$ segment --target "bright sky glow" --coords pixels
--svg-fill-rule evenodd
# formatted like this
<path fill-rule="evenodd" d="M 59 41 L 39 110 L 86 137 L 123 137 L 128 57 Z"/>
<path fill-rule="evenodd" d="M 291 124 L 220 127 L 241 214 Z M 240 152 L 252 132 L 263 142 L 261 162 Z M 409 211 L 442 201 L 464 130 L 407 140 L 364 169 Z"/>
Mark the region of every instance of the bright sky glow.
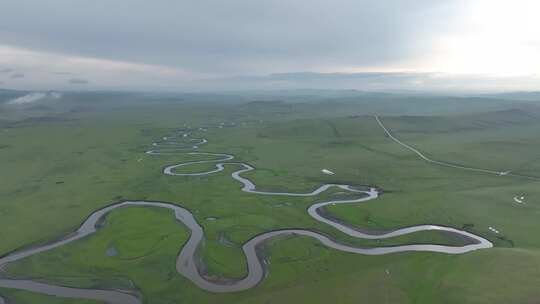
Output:
<path fill-rule="evenodd" d="M 424 65 L 418 68 L 449 73 L 486 74 L 497 76 L 515 76 L 534 75 L 540 72 L 540 1 L 532 0 L 509 1 L 505 0 L 474 0 L 467 4 L 462 15 L 462 28 L 457 31 L 440 37 L 434 46 L 434 57 Z"/>

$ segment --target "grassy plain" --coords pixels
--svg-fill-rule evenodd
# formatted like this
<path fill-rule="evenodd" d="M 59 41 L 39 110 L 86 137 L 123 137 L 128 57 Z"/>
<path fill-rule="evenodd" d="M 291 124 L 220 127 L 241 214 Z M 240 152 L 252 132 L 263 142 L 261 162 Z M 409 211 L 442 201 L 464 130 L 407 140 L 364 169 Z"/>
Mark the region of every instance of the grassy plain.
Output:
<path fill-rule="evenodd" d="M 497 248 L 456 256 L 428 253 L 407 253 L 370 257 L 343 253 L 328 249 L 308 238 L 294 237 L 272 240 L 263 247 L 270 263 L 268 278 L 256 288 L 240 293 L 217 295 L 201 291 L 174 270 L 175 258 L 190 233 L 166 211 L 144 208 L 129 208 L 112 212 L 97 235 L 11 265 L 7 271 L 10 276 L 36 278 L 69 286 L 138 289 L 147 303 L 323 303 L 331 301 L 343 303 L 529 303 L 539 298 L 540 242 L 533 232 L 540 230 L 539 182 L 511 177 L 486 175 L 430 165 L 385 137 L 373 118 L 364 114 L 376 111 L 361 105 L 347 104 L 347 116 L 336 110 L 329 115 L 320 104 L 316 113 L 310 105 L 290 105 L 279 103 L 228 105 L 179 103 L 64 113 L 56 119 L 22 121 L 6 125 L 1 131 L 0 238 L 0 255 L 30 244 L 43 243 L 74 230 L 92 210 L 116 201 L 142 199 L 173 202 L 190 209 L 205 229 L 206 241 L 201 253 L 209 276 L 242 277 L 247 272 L 240 245 L 255 235 L 268 230 L 293 227 L 319 230 L 341 241 L 364 246 L 384 246 L 413 243 L 461 244 L 460 240 L 436 232 L 425 232 L 379 242 L 351 239 L 310 218 L 305 211 L 312 202 L 343 196 L 335 191 L 313 198 L 264 197 L 240 192 L 240 185 L 228 176 L 236 167 L 230 164 L 224 172 L 206 177 L 171 177 L 160 174 L 163 166 L 202 157 L 181 155 L 153 156 L 144 154 L 150 143 L 186 124 L 192 126 L 229 121 L 235 121 L 237 126 L 200 132 L 210 142 L 200 150 L 235 154 L 238 160 L 252 164 L 257 170 L 245 174 L 263 190 L 307 191 L 327 182 L 377 186 L 386 191 L 381 198 L 362 204 L 332 206 L 326 211 L 348 223 L 377 230 L 429 223 L 464 228 L 492 240 Z M 540 175 L 538 130 L 540 122 L 533 110 L 490 111 L 485 112 L 467 115 L 441 112 L 436 116 L 382 116 L 383 121 L 399 137 L 437 159 L 493 169 L 513 169 L 522 174 Z M 40 303 L 65 303 L 58 299 L 8 290 L 0 292 L 18 303 L 32 303 L 37 296 Z M 526 205 L 515 204 L 512 197 L 526 194 Z M 321 174 L 322 167 L 338 173 L 333 176 Z M 501 233 L 496 235 L 487 228 L 496 227 Z M 112 246 L 116 255 L 106 254 Z"/>

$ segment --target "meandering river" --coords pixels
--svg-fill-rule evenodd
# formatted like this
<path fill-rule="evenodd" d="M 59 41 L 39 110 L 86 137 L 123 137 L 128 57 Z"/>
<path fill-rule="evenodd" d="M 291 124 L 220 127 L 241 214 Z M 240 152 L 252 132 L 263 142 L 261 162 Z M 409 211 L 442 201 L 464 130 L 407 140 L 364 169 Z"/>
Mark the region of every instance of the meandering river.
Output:
<path fill-rule="evenodd" d="M 13 252 L 0 258 L 0 269 L 9 264 L 39 253 L 51 250 L 94 234 L 98 229 L 96 224 L 113 210 L 135 206 L 170 209 L 177 220 L 187 227 L 191 233 L 176 260 L 176 271 L 187 278 L 200 288 L 215 293 L 242 291 L 254 287 L 265 278 L 265 265 L 262 258 L 257 252 L 257 246 L 272 238 L 287 235 L 299 235 L 314 238 L 326 246 L 341 251 L 366 255 L 380 255 L 400 252 L 421 251 L 436 252 L 448 254 L 460 254 L 492 247 L 492 243 L 486 239 L 466 231 L 438 225 L 421 225 L 397 229 L 392 231 L 372 233 L 359 230 L 324 216 L 321 209 L 330 204 L 339 204 L 362 203 L 376 199 L 380 193 L 376 188 L 360 190 L 351 185 L 335 184 L 325 184 L 310 192 L 304 193 L 280 192 L 272 192 L 257 190 L 256 184 L 241 175 L 256 169 L 247 163 L 234 162 L 234 155 L 219 153 L 195 152 L 208 140 L 190 138 L 192 131 L 180 131 L 173 136 L 164 137 L 162 141 L 153 143 L 153 149 L 145 152 L 150 155 L 161 155 L 182 153 L 192 155 L 211 156 L 215 159 L 185 162 L 166 167 L 162 173 L 172 176 L 197 176 L 213 174 L 224 170 L 225 166 L 234 166 L 240 168 L 232 173 L 231 177 L 242 185 L 241 190 L 247 193 L 258 195 L 309 197 L 318 195 L 334 187 L 356 195 L 353 199 L 331 200 L 312 204 L 306 212 L 317 221 L 329 225 L 343 233 L 355 238 L 370 239 L 386 239 L 416 232 L 433 230 L 444 231 L 465 237 L 472 242 L 463 246 L 450 246 L 431 244 L 415 244 L 385 247 L 361 248 L 343 244 L 316 231 L 301 229 L 288 229 L 269 231 L 255 236 L 243 244 L 242 248 L 247 264 L 248 273 L 244 278 L 236 281 L 218 282 L 209 280 L 201 275 L 196 262 L 196 252 L 204 237 L 204 230 L 189 210 L 172 203 L 148 201 L 124 201 L 110 205 L 95 211 L 86 219 L 76 231 L 54 242 Z M 60 297 L 82 299 L 90 299 L 117 304 L 138 304 L 144 301 L 138 293 L 126 291 L 72 288 L 37 281 L 0 278 L 0 287 L 22 290 Z M 181 169 L 191 165 L 202 163 L 215 163 L 215 169 L 203 172 L 189 173 L 182 173 Z M 7 300 L 0 298 L 0 304 Z"/>

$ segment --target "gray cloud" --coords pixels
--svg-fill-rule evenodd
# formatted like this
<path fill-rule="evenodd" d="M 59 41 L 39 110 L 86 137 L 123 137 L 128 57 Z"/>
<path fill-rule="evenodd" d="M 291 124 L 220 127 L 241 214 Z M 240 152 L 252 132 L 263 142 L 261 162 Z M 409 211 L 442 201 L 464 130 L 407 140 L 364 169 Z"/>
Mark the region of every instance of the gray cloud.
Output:
<path fill-rule="evenodd" d="M 10 78 L 13 79 L 24 78 L 25 76 L 25 74 L 21 73 L 15 73 L 11 75 Z"/>
<path fill-rule="evenodd" d="M 187 0 L 183 1 L 163 0 L 156 1 L 136 0 L 87 1 L 55 0 L 45 1 L 22 0 L 3 3 L 0 13 L 1 26 L 0 39 L 3 43 L 38 50 L 178 67 L 201 73 L 236 74 L 307 70 L 344 65 L 376 65 L 394 62 L 417 55 L 429 45 L 434 35 L 452 26 L 452 17 L 462 0 L 340 0 L 336 1 L 320 0 L 246 0 L 212 1 Z M 99 23 L 94 19 L 99 15 Z"/>
<path fill-rule="evenodd" d="M 510 88 L 523 89 L 540 88 L 538 76 L 506 78 L 487 76 L 451 76 L 434 73 L 319 73 L 325 71 L 436 71 L 440 67 L 458 73 L 462 70 L 445 67 L 449 57 L 444 56 L 447 47 L 440 39 L 474 32 L 469 21 L 471 0 L 244 0 L 158 0 L 154 1 L 140 0 L 79 1 L 69 0 L 18 0 L 4 2 L 0 11 L 0 65 L 13 68 L 0 70 L 14 78 L 16 71 L 25 71 L 24 79 L 8 83 L 16 88 L 63 89 L 76 85 L 86 85 L 90 89 L 184 90 L 302 88 L 348 88 L 364 90 L 406 89 L 421 90 L 450 90 L 454 88 Z M 514 67 L 513 58 L 520 58 L 509 51 L 508 66 Z M 473 60 L 472 70 L 488 66 Z M 537 45 L 537 35 L 532 35 L 529 45 Z M 90 83 L 78 75 L 91 79 L 99 79 L 99 83 Z M 475 21 L 483 19 L 473 14 Z M 296 71 L 316 71 L 300 73 Z"/>
<path fill-rule="evenodd" d="M 73 75 L 73 73 L 67 72 L 53 72 L 51 73 L 55 75 L 66 76 Z"/>
<path fill-rule="evenodd" d="M 76 85 L 85 85 L 89 83 L 90 82 L 84 79 L 76 78 L 72 78 L 67 81 L 71 84 Z"/>

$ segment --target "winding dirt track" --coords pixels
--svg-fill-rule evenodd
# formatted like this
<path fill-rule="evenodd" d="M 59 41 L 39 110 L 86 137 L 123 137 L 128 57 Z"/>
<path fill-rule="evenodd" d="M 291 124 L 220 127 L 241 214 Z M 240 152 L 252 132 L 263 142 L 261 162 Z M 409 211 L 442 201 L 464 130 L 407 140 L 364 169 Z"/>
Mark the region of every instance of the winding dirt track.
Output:
<path fill-rule="evenodd" d="M 308 197 L 316 196 L 332 187 L 358 195 L 357 197 L 346 200 L 333 200 L 317 203 L 310 206 L 307 211 L 312 218 L 333 227 L 341 232 L 353 237 L 367 239 L 384 239 L 421 231 L 435 230 L 444 231 L 465 237 L 473 242 L 463 246 L 448 246 L 432 244 L 416 244 L 387 247 L 359 248 L 340 243 L 316 231 L 300 229 L 287 229 L 266 232 L 256 236 L 244 243 L 242 247 L 248 267 L 248 273 L 243 279 L 227 283 L 211 281 L 201 275 L 196 262 L 196 252 L 204 237 L 204 231 L 190 211 L 173 203 L 146 201 L 126 201 L 113 204 L 93 212 L 75 232 L 49 244 L 13 252 L 0 259 L 0 269 L 8 264 L 39 253 L 51 250 L 94 234 L 97 230 L 96 224 L 111 211 L 132 206 L 156 207 L 170 209 L 174 214 L 175 218 L 192 232 L 177 258 L 175 270 L 201 288 L 214 293 L 242 291 L 254 287 L 264 279 L 265 271 L 263 257 L 257 255 L 257 246 L 269 239 L 285 235 L 300 235 L 315 238 L 327 247 L 346 252 L 367 255 L 380 255 L 400 252 L 423 251 L 451 254 L 461 254 L 480 249 L 491 248 L 492 243 L 481 237 L 465 231 L 449 227 L 434 225 L 421 225 L 403 228 L 382 233 L 374 233 L 362 232 L 323 216 L 320 209 L 330 204 L 345 204 L 366 202 L 377 198 L 379 194 L 378 189 L 359 190 L 351 185 L 335 184 L 325 184 L 308 193 L 270 192 L 257 190 L 255 184 L 240 174 L 256 169 L 248 164 L 239 162 L 232 162 L 234 156 L 229 154 L 200 152 L 194 152 L 201 145 L 207 143 L 206 139 L 190 139 L 191 131 L 182 131 L 174 137 L 167 137 L 161 143 L 153 143 L 154 149 L 145 152 L 150 155 L 186 154 L 217 157 L 215 159 L 186 162 L 166 167 L 162 173 L 172 176 L 199 176 L 213 174 L 224 170 L 225 166 L 239 166 L 240 168 L 231 174 L 232 178 L 242 184 L 242 191 L 252 194 L 261 195 Z M 143 302 L 140 296 L 125 291 L 71 288 L 34 281 L 0 278 L 0 287 L 29 291 L 66 298 L 91 299 L 117 304 L 138 304 Z M 178 171 L 188 166 L 202 163 L 215 163 L 215 169 L 204 172 L 190 173 L 182 173 Z M 4 301 L 0 296 L 0 304 Z"/>
<path fill-rule="evenodd" d="M 432 159 L 425 155 L 417 149 L 402 141 L 394 136 L 390 131 L 383 123 L 379 116 L 374 116 L 378 124 L 383 130 L 390 139 L 414 153 L 423 160 L 429 163 L 440 166 L 471 171 L 489 174 L 503 176 L 507 176 L 518 177 L 533 180 L 540 180 L 540 177 L 524 175 L 512 173 L 511 171 L 498 171 L 480 168 L 474 167 L 465 166 L 437 160 Z"/>

